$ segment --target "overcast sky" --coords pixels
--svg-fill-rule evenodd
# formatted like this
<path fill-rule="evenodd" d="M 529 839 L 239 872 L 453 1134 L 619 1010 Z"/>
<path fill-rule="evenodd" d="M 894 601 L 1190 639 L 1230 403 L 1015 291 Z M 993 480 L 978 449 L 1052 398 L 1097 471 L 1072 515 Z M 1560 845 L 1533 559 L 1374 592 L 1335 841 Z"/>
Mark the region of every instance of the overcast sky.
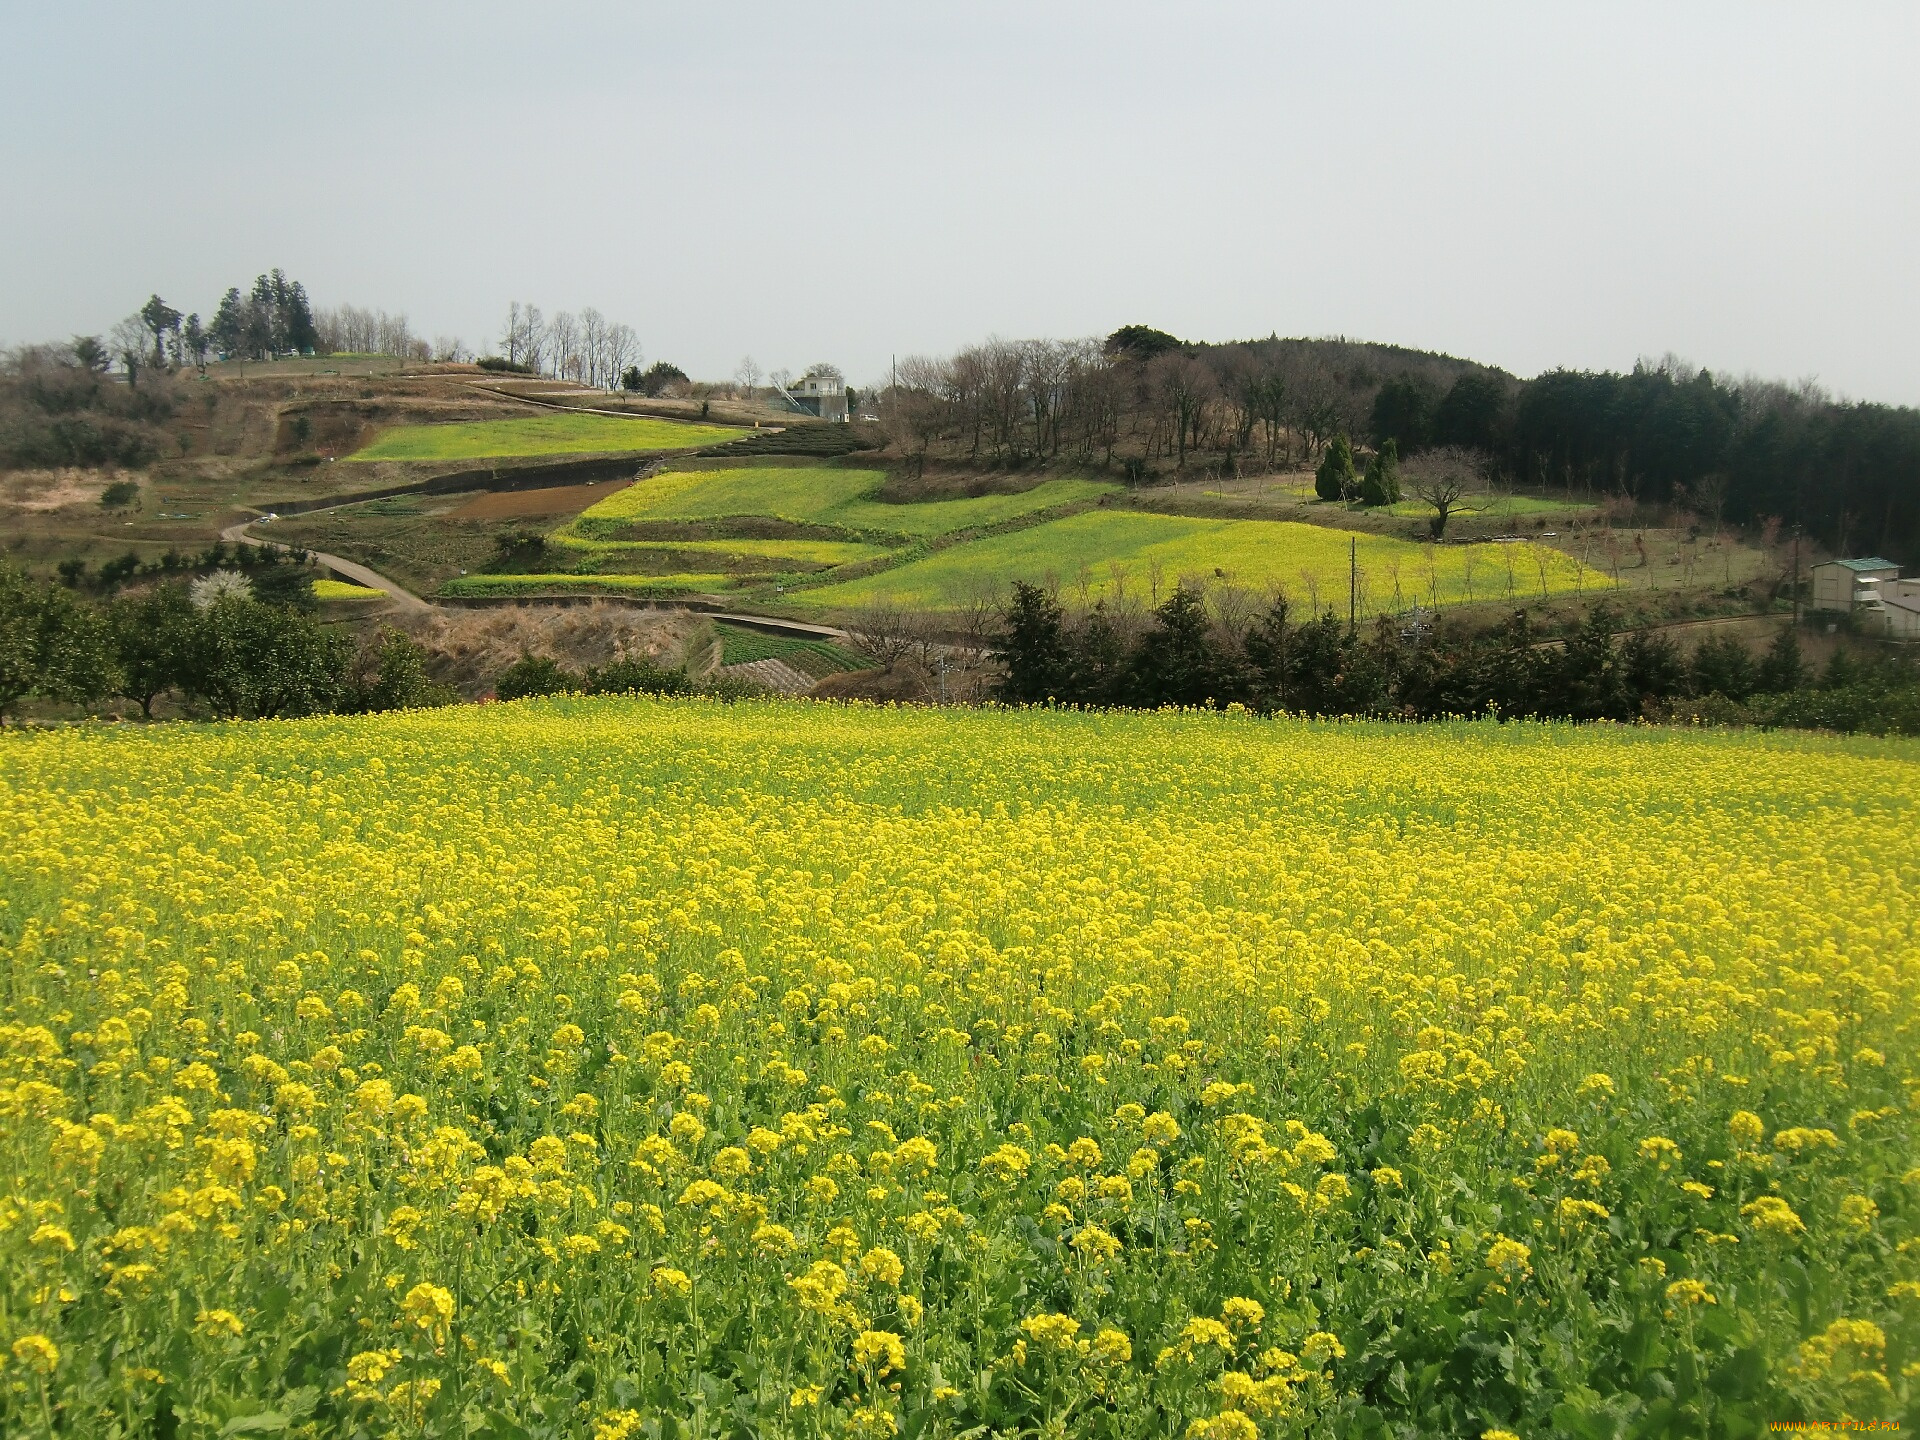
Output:
<path fill-rule="evenodd" d="M 0 342 L 104 330 L 152 293 L 209 318 L 222 290 L 279 264 L 315 298 L 407 312 L 417 332 L 489 347 L 513 298 L 551 310 L 592 305 L 635 326 L 647 356 L 721 379 L 749 352 L 766 368 L 837 360 L 856 382 L 882 376 L 891 355 L 943 351 L 986 336 L 1077 336 L 1145 322 L 1193 339 L 1336 333 L 1452 352 L 1530 375 L 1553 365 L 1623 368 L 1669 351 L 1719 371 L 1818 381 L 1855 398 L 1920 404 L 1920 4 L 1132 4 L 522 4 L 9 4 L 0 20 Z"/>

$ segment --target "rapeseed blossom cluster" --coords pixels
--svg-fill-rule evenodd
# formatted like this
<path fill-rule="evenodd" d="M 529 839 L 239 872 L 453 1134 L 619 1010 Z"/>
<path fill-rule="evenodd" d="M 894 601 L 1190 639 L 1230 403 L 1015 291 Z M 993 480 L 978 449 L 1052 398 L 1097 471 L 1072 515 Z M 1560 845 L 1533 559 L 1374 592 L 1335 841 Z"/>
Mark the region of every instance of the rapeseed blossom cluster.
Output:
<path fill-rule="evenodd" d="M 655 1417 L 783 1434 L 1075 1433 L 1252 1437 L 1393 1431 L 1501 1436 L 1551 1433 L 1581 1396 L 1608 1397 L 1588 1427 L 1750 1433 L 1764 1419 L 1903 1413 L 1920 1399 L 1920 1170 L 1914 1165 L 1919 749 L 1897 742 L 1490 724 L 1427 727 L 634 700 L 566 701 L 374 718 L 0 735 L 0 1285 L 0 1431 L 93 1434 L 264 1428 L 347 1434 L 554 1433 L 631 1440 Z"/>

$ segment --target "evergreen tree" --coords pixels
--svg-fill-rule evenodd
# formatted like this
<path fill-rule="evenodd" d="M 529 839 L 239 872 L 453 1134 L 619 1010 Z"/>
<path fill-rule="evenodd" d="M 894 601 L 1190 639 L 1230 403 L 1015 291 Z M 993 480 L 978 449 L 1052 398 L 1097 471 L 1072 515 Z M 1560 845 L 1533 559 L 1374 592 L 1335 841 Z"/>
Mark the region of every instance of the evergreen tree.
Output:
<path fill-rule="evenodd" d="M 1401 497 L 1398 469 L 1398 447 L 1395 439 L 1389 438 L 1382 442 L 1368 462 L 1360 487 L 1360 497 L 1363 504 L 1372 507 L 1387 506 L 1398 502 Z"/>
<path fill-rule="evenodd" d="M 995 653 L 1007 672 L 1000 688 L 1001 698 L 1012 703 L 1036 704 L 1068 697 L 1072 678 L 1072 658 L 1064 630 L 1063 613 L 1057 601 L 1039 586 L 1015 581 L 1014 598 L 1006 613 L 1006 626 Z"/>
<path fill-rule="evenodd" d="M 1316 495 L 1324 501 L 1338 501 L 1349 497 L 1353 492 L 1357 479 L 1350 440 L 1344 435 L 1335 435 L 1316 471 Z"/>
<path fill-rule="evenodd" d="M 1758 688 L 1762 693 L 1783 694 L 1805 687 L 1810 673 L 1803 659 L 1794 627 L 1790 624 L 1779 631 L 1760 664 L 1757 679 Z"/>
<path fill-rule="evenodd" d="M 1204 600 L 1199 592 L 1182 584 L 1155 612 L 1155 625 L 1142 636 L 1130 666 L 1130 702 L 1147 709 L 1167 705 L 1192 707 L 1224 703 L 1237 697 L 1240 687 L 1229 658 L 1213 639 Z"/>

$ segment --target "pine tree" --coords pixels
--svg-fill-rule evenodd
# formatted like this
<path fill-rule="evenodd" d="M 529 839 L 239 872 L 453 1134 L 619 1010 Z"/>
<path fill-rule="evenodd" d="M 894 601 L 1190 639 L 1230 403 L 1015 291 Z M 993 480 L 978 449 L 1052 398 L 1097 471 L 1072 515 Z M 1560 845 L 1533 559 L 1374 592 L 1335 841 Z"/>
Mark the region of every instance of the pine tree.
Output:
<path fill-rule="evenodd" d="M 1360 488 L 1360 497 L 1363 504 L 1371 507 L 1391 505 L 1401 499 L 1398 472 L 1398 448 L 1395 439 L 1385 439 L 1368 462 Z"/>
<path fill-rule="evenodd" d="M 1350 441 L 1345 435 L 1338 435 L 1333 439 L 1316 473 L 1316 493 L 1321 500 L 1335 501 L 1347 498 L 1354 490 L 1357 478 Z"/>

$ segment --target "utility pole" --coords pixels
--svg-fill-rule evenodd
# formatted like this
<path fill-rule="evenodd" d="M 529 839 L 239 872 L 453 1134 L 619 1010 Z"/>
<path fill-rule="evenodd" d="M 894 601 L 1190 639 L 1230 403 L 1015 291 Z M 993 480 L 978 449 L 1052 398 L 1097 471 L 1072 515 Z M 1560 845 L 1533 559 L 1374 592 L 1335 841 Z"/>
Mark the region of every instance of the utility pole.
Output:
<path fill-rule="evenodd" d="M 1349 633 L 1351 637 L 1356 631 L 1357 585 L 1357 537 L 1350 537 L 1350 574 L 1349 597 Z"/>
<path fill-rule="evenodd" d="M 1800 624 L 1801 616 L 1799 569 L 1800 527 L 1796 522 L 1794 534 L 1792 569 L 1792 622 L 1796 632 Z"/>

